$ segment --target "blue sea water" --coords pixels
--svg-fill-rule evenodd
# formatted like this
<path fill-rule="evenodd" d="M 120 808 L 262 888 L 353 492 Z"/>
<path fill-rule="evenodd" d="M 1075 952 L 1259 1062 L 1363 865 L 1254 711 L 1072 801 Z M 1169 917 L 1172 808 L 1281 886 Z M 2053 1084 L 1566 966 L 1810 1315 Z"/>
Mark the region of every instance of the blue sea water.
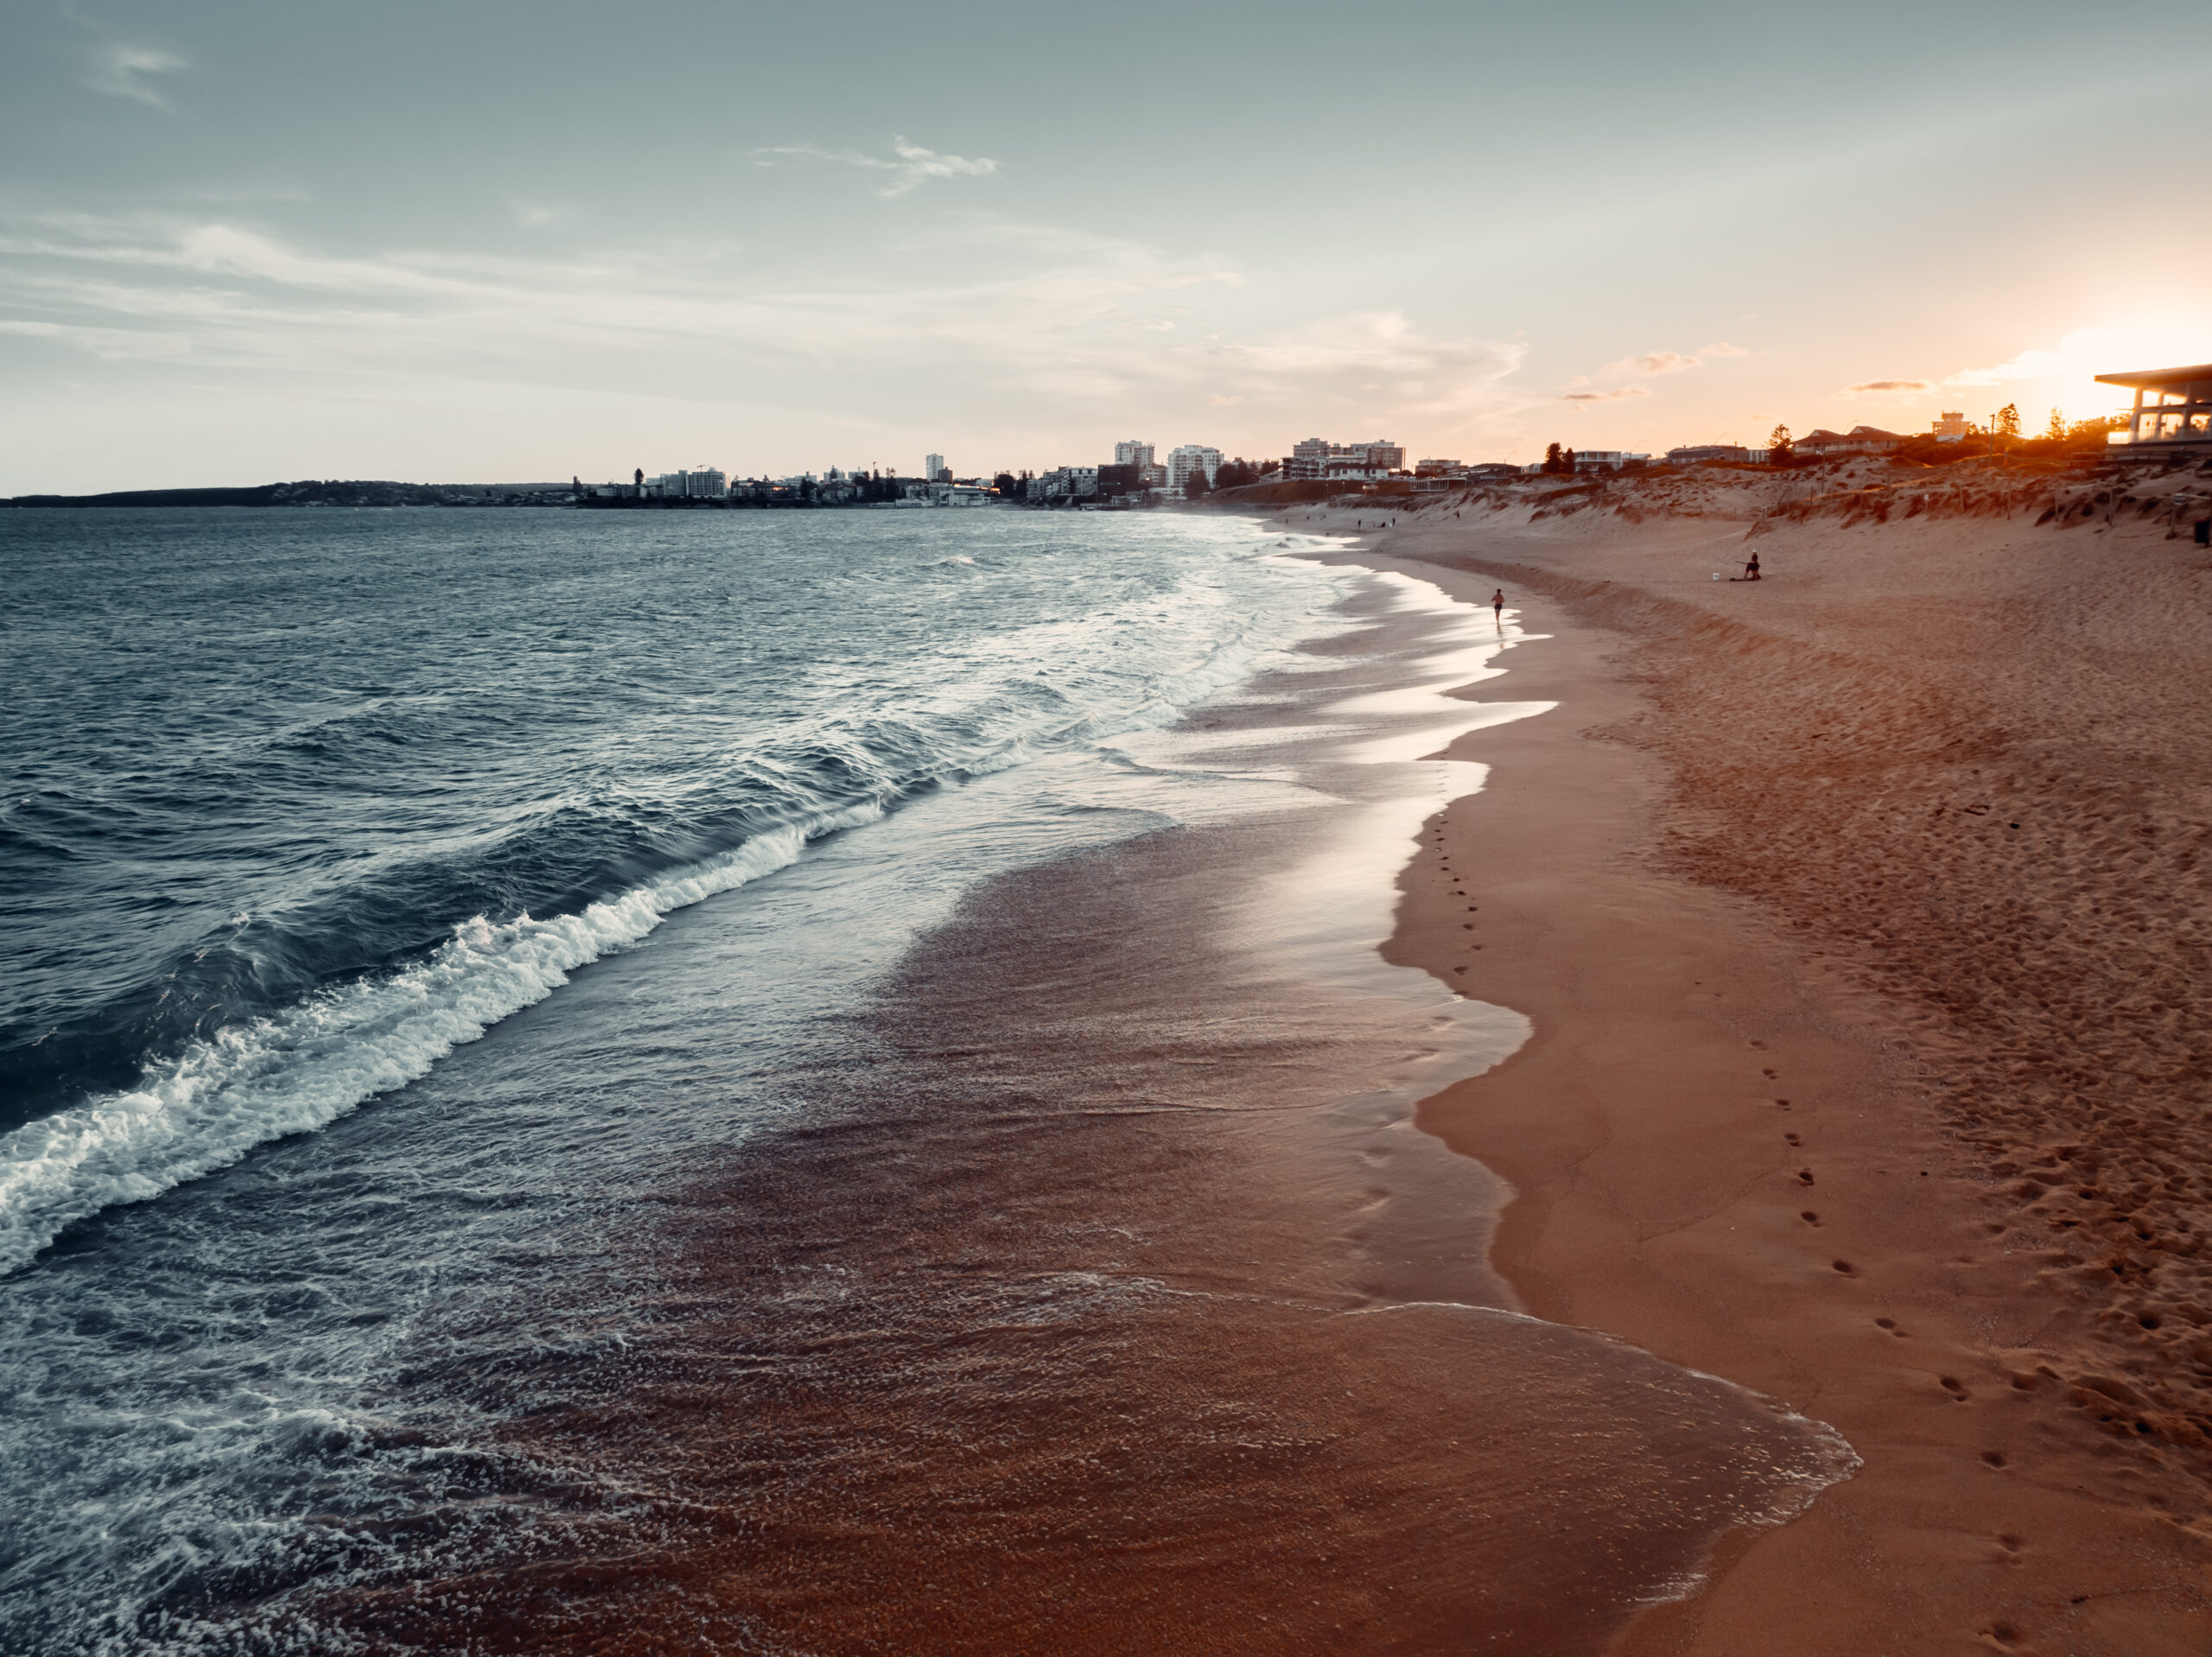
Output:
<path fill-rule="evenodd" d="M 666 514 L 207 511 L 2 513 L 0 882 L 10 934 L 0 967 L 0 1645 L 9 1649 L 159 1649 L 162 1594 L 252 1559 L 302 1506 L 330 1506 L 337 1458 L 364 1429 L 361 1395 L 423 1307 L 507 1292 L 547 1270 L 547 1237 L 686 1142 L 734 1142 L 790 1103 L 772 1078 L 844 1038 L 823 1033 L 914 932 L 987 874 L 1157 824 L 1157 811 L 1063 797 L 1067 764 L 1096 768 L 1100 738 L 1161 724 L 1318 631 L 1345 576 L 1271 557 L 1255 525 L 1231 519 L 927 512 Z M 737 1029 L 702 1061 L 680 1019 L 539 1024 L 570 1087 L 558 1112 L 512 1075 L 446 1089 L 434 1071 L 488 1031 L 516 1031 L 582 968 L 647 943 L 671 915 L 784 871 L 747 898 L 742 944 L 717 959 L 713 1010 Z M 705 1063 L 721 1083 L 710 1113 L 669 1104 Z M 968 790 L 978 803 L 898 822 L 902 807 Z"/>
<path fill-rule="evenodd" d="M 668 911 L 792 862 L 804 845 L 934 788 L 1154 721 L 1236 678 L 1304 623 L 1332 584 L 1310 572 L 1255 562 L 1251 526 L 1223 521 L 868 513 L 612 516 L 235 512 L 20 513 L 3 520 L 9 651 L 0 852 L 13 936 L 0 981 L 0 1268 L 21 1266 L 70 1222 L 225 1165 L 266 1139 L 318 1127 L 558 986 L 564 973 L 645 936 Z"/>

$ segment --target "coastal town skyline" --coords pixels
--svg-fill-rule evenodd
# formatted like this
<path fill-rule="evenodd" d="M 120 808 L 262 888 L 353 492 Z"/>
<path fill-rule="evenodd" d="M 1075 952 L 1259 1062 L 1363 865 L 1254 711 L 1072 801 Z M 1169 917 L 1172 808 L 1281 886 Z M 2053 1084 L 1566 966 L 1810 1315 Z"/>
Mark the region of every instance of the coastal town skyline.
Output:
<path fill-rule="evenodd" d="M 2046 5 L 1788 17 L 1746 8 L 1580 12 L 1572 35 L 1535 10 L 1388 6 L 1363 17 L 1364 70 L 1313 19 L 1128 12 L 1116 34 L 957 5 L 921 32 L 866 6 L 804 21 L 658 3 L 615 37 L 551 14 L 524 32 L 477 10 L 308 22 L 261 3 L 194 16 L 123 0 L 92 14 L 16 19 L 0 73 L 0 494 L 324 475 L 526 477 L 550 454 L 613 474 L 639 453 L 748 454 L 768 473 L 933 444 L 1016 469 L 1056 467 L 1112 431 L 1179 429 L 1230 453 L 1274 453 L 1287 430 L 1389 431 L 1413 453 L 1532 461 L 1548 441 L 1655 453 L 1678 443 L 1756 445 L 1774 424 L 1919 430 L 1943 409 L 2085 419 L 2119 409 L 2094 372 L 2212 358 L 2212 304 L 2192 290 L 2120 280 L 2114 247 L 2059 205 L 2093 194 L 2102 223 L 2156 222 L 2184 269 L 2204 254 L 2212 228 L 2170 219 L 2158 170 L 2113 166 L 2110 124 L 2212 54 L 2212 22 L 2198 8 L 2136 3 L 2085 35 L 2077 11 Z"/>

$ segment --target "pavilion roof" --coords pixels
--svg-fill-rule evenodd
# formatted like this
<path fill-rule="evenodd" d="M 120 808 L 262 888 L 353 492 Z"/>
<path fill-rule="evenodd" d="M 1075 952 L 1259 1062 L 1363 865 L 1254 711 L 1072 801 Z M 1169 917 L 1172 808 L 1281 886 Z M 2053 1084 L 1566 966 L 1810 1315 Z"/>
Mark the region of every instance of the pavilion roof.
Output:
<path fill-rule="evenodd" d="M 2143 389 L 2152 389 L 2177 384 L 2212 382 L 2212 364 L 2101 374 L 2094 377 L 2097 382 Z"/>

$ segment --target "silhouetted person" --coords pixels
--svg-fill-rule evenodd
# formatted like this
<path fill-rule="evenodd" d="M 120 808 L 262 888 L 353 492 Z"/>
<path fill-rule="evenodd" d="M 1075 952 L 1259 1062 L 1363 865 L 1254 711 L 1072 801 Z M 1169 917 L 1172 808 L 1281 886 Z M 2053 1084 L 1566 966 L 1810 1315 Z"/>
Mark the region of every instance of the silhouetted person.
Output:
<path fill-rule="evenodd" d="M 1502 629 L 1502 613 L 1504 600 L 1502 587 L 1494 592 L 1492 602 L 1495 619 L 1498 626 Z"/>
<path fill-rule="evenodd" d="M 1739 579 L 1749 581 L 1755 581 L 1761 579 L 1758 554 L 1755 550 L 1751 555 L 1746 566 L 1745 575 Z"/>

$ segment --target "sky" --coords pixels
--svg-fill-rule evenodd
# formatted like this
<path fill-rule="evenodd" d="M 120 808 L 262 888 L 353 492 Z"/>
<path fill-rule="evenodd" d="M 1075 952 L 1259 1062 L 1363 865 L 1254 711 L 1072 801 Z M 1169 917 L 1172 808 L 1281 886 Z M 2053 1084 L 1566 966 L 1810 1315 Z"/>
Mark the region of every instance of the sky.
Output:
<path fill-rule="evenodd" d="M 744 477 L 862 467 L 913 473 L 936 451 L 961 475 L 1109 460 L 1120 439 L 1276 457 L 1304 437 L 1402 442 L 1412 458 L 1528 460 L 1550 442 L 1637 451 L 1866 423 L 1901 431 L 2016 403 L 2029 429 L 2122 407 L 2095 372 L 2212 360 L 2212 184 L 2200 111 L 2212 54 L 2212 5 L 2147 0 L 1827 5 L 1185 5 L 583 3 L 484 0 L 16 0 L 0 15 L 0 495 L 351 477 L 433 481 L 597 480 L 706 464 Z"/>

